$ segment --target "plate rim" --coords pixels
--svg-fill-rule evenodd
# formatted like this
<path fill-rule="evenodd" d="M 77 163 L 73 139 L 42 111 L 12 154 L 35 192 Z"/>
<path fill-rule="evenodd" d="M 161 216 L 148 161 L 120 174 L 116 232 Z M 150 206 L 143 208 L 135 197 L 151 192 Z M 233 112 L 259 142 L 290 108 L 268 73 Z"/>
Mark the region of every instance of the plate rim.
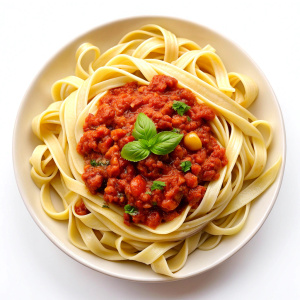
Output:
<path fill-rule="evenodd" d="M 25 93 L 19 105 L 14 124 L 12 143 L 12 152 L 14 176 L 22 199 L 24 204 L 34 221 L 50 241 L 61 250 L 70 257 L 83 265 L 101 273 L 114 277 L 131 281 L 146 282 L 171 282 L 185 279 L 196 276 L 213 269 L 231 257 L 248 243 L 260 229 L 266 220 L 274 206 L 281 188 L 286 165 L 286 150 L 287 146 L 286 139 L 286 131 L 282 111 L 275 93 L 267 78 L 262 70 L 248 54 L 247 52 L 225 35 L 200 23 L 195 22 L 181 18 L 159 15 L 146 15 L 142 16 L 133 16 L 109 21 L 92 28 L 70 40 L 56 51 L 50 58 L 45 61 L 27 88 Z M 211 265 L 200 272 L 196 270 L 187 276 L 180 278 L 173 278 L 158 274 L 157 278 L 141 279 L 133 276 L 129 277 L 123 274 L 115 273 L 112 271 L 100 269 L 75 253 L 67 249 L 58 239 L 39 219 L 36 215 L 32 207 L 30 206 L 22 189 L 21 177 L 17 165 L 17 155 L 16 151 L 17 139 L 17 128 L 20 127 L 19 123 L 21 118 L 22 112 L 27 101 L 28 96 L 38 79 L 56 57 L 78 40 L 91 33 L 107 26 L 128 21 L 142 20 L 144 19 L 171 20 L 177 22 L 185 23 L 202 28 L 225 40 L 230 43 L 247 57 L 247 58 L 259 72 L 267 84 L 269 89 L 273 96 L 280 118 L 279 122 L 281 126 L 283 138 L 282 159 L 281 167 L 276 179 L 278 183 L 275 190 L 273 199 L 263 217 L 244 242 L 238 245 L 225 255 Z"/>

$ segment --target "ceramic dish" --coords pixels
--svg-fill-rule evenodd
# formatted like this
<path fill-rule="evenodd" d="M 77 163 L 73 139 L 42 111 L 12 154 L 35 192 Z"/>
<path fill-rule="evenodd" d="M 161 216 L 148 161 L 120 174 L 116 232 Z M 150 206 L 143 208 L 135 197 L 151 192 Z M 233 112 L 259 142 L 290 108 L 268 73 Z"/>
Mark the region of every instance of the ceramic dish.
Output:
<path fill-rule="evenodd" d="M 95 270 L 117 277 L 131 280 L 144 281 L 167 281 L 172 279 L 155 273 L 147 266 L 133 262 L 112 262 L 101 259 L 90 253 L 78 249 L 69 242 L 67 235 L 67 223 L 56 221 L 47 216 L 41 207 L 39 197 L 40 191 L 31 180 L 29 158 L 34 148 L 39 142 L 32 132 L 31 125 L 33 117 L 43 111 L 51 102 L 50 90 L 53 83 L 57 80 L 74 72 L 74 54 L 80 44 L 87 41 L 100 47 L 102 52 L 117 43 L 124 34 L 147 24 L 157 24 L 173 32 L 178 36 L 190 39 L 202 46 L 210 43 L 217 50 L 228 71 L 233 71 L 247 74 L 255 80 L 259 87 L 259 96 L 249 110 L 258 118 L 269 120 L 276 134 L 269 150 L 269 163 L 273 162 L 281 155 L 283 159 L 283 164 L 280 172 L 274 184 L 252 204 L 250 214 L 245 226 L 239 234 L 225 238 L 215 249 L 205 252 L 197 250 L 190 255 L 184 268 L 177 273 L 181 278 L 185 278 L 202 273 L 218 265 L 234 254 L 250 240 L 264 223 L 274 204 L 279 191 L 283 175 L 285 159 L 285 137 L 284 126 L 280 109 L 273 91 L 264 75 L 261 71 L 245 52 L 232 42 L 215 32 L 203 26 L 186 21 L 172 18 L 160 17 L 137 17 L 113 22 L 99 27 L 85 34 L 69 44 L 56 54 L 42 70 L 30 87 L 20 107 L 15 126 L 13 142 L 13 154 L 15 174 L 20 193 L 29 212 L 37 224 L 51 241 L 67 254 L 79 262 Z"/>

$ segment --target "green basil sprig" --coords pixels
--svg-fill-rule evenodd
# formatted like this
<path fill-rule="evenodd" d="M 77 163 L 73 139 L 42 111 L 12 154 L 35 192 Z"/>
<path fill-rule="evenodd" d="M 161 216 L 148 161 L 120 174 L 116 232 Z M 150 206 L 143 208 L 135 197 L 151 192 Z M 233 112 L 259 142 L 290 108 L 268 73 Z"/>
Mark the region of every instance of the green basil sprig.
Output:
<path fill-rule="evenodd" d="M 183 137 L 183 134 L 179 134 L 171 131 L 164 131 L 157 134 L 155 125 L 152 120 L 142 113 L 139 113 L 136 120 L 132 134 L 136 140 L 128 143 L 122 148 L 121 155 L 124 159 L 135 162 L 142 160 L 148 157 L 151 152 L 158 155 L 164 155 L 172 152 L 175 148 L 180 142 Z"/>

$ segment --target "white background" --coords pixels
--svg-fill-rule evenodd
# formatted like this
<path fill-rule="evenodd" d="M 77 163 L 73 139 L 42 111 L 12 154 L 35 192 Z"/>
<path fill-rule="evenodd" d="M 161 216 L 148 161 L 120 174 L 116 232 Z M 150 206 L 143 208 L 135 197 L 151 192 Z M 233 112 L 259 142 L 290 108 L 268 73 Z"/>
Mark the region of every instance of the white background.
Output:
<path fill-rule="evenodd" d="M 158 299 L 300 299 L 300 194 L 299 190 L 300 146 L 300 99 L 299 95 L 300 79 L 299 73 L 300 67 L 300 1 L 235 1 L 231 0 L 223 1 L 122 1 L 75 1 L 8 1 L 0 0 L 0 76 L 1 126 L 0 219 L 1 231 L 0 254 L 0 299 L 7 299 Z M 275 205 L 265 224 L 252 240 L 234 256 L 218 267 L 202 275 L 176 282 L 156 284 L 131 282 L 110 277 L 87 268 L 70 258 L 49 241 L 37 226 L 25 208 L 15 182 L 12 163 L 12 133 L 17 110 L 29 85 L 50 57 L 73 39 L 96 26 L 121 18 L 141 15 L 161 15 L 178 17 L 200 23 L 224 35 L 238 44 L 252 57 L 261 68 L 269 80 L 278 98 L 285 121 L 288 148 L 286 168 L 282 187 Z"/>

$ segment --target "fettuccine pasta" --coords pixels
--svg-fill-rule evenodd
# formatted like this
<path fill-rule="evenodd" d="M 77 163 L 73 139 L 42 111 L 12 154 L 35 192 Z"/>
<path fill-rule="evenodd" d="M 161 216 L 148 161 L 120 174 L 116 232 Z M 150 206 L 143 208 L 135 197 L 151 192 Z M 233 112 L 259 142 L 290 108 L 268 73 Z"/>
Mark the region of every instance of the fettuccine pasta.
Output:
<path fill-rule="evenodd" d="M 272 128 L 267 121 L 258 119 L 247 109 L 257 97 L 258 89 L 253 80 L 246 75 L 235 73 L 227 73 L 225 66 L 213 47 L 209 45 L 202 48 L 194 42 L 184 38 L 177 37 L 171 32 L 157 25 L 147 25 L 125 35 L 118 44 L 101 54 L 99 48 L 89 43 L 81 44 L 76 53 L 75 75 L 71 75 L 55 82 L 52 88 L 53 103 L 43 112 L 34 118 L 32 125 L 33 132 L 43 142 L 34 149 L 30 162 L 32 166 L 31 176 L 35 183 L 41 190 L 41 204 L 46 213 L 52 218 L 58 220 L 68 220 L 68 234 L 70 242 L 80 249 L 91 252 L 103 259 L 114 261 L 131 260 L 150 265 L 154 272 L 176 278 L 176 272 L 183 268 L 188 257 L 196 249 L 211 250 L 221 242 L 223 236 L 237 234 L 243 227 L 247 219 L 252 201 L 267 189 L 275 180 L 281 165 L 281 157 L 266 171 L 267 150 L 272 140 Z M 161 74 L 172 76 L 178 80 L 178 85 L 191 91 L 196 97 L 198 102 L 206 104 L 218 114 L 210 124 L 212 131 L 219 144 L 226 148 L 228 163 L 221 171 L 219 179 L 210 182 L 199 206 L 193 209 L 189 206 L 177 217 L 171 221 L 163 223 L 154 229 L 141 224 L 125 225 L 123 219 L 124 210 L 113 203 L 107 208 L 101 194 L 92 195 L 83 183 L 84 162 L 83 157 L 76 151 L 76 147 L 83 133 L 83 124 L 89 113 L 96 113 L 98 100 L 110 89 L 122 86 L 129 82 L 135 81 L 142 85 L 148 85 L 153 76 Z M 74 207 L 78 201 L 83 201 L 90 214 L 78 215 Z M 55 190 L 64 208 L 61 212 L 55 209 L 51 189 Z M 260 128 L 269 133 L 267 137 L 263 137 Z M 92 53 L 94 58 L 85 64 Z"/>

